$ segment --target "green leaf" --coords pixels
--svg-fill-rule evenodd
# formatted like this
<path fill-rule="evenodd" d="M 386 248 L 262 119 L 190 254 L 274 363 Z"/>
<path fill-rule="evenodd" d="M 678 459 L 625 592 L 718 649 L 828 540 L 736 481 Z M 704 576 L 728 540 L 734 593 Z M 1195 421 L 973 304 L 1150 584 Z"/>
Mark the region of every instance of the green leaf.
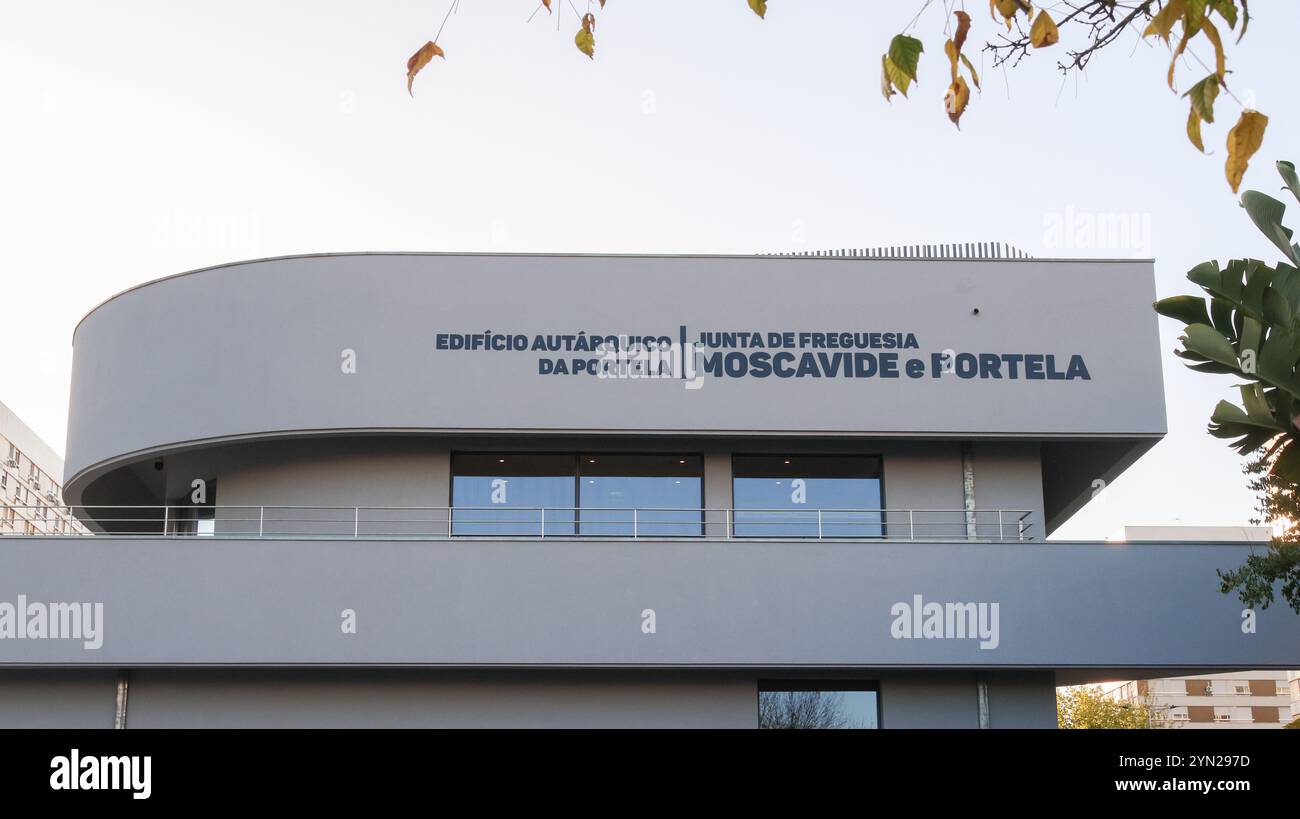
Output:
<path fill-rule="evenodd" d="M 1263 296 L 1271 281 L 1273 272 L 1271 268 L 1256 260 L 1252 260 L 1246 265 L 1245 276 L 1245 286 L 1242 292 L 1241 305 L 1248 310 L 1250 314 L 1256 318 L 1261 318 L 1263 314 Z"/>
<path fill-rule="evenodd" d="M 887 54 L 887 68 L 890 74 L 890 78 L 905 97 L 911 82 L 916 81 L 920 55 L 924 52 L 923 43 L 918 39 L 901 34 L 895 36 L 891 42 Z"/>
<path fill-rule="evenodd" d="M 1270 474 L 1281 478 L 1293 484 L 1300 484 L 1300 448 L 1293 440 L 1277 457 L 1273 464 Z"/>
<path fill-rule="evenodd" d="M 1200 31 L 1202 23 L 1205 17 L 1207 4 L 1207 0 L 1187 0 L 1186 5 L 1186 11 L 1183 18 L 1184 29 L 1187 37 L 1193 36 Z"/>
<path fill-rule="evenodd" d="M 1187 278 L 1194 283 L 1216 294 L 1220 292 L 1221 282 L 1221 270 L 1218 262 L 1213 260 L 1198 264 L 1187 272 Z"/>
<path fill-rule="evenodd" d="M 1282 431 L 1277 423 L 1270 415 L 1263 417 L 1256 417 L 1249 414 L 1241 408 L 1225 400 L 1220 400 L 1216 406 L 1211 418 L 1211 422 L 1220 433 L 1227 432 L 1229 428 L 1243 427 L 1248 428 L 1248 432 L 1253 432 L 1255 428 L 1269 429 L 1276 433 Z M 1230 435 L 1224 434 L 1215 437 L 1236 437 L 1244 432 L 1234 432 Z"/>
<path fill-rule="evenodd" d="M 1218 331 L 1206 324 L 1196 323 L 1185 328 L 1184 335 L 1181 339 L 1186 349 L 1204 356 L 1208 359 L 1235 369 L 1239 368 L 1239 362 L 1232 344 Z"/>
<path fill-rule="evenodd" d="M 1258 191 L 1246 191 L 1242 196 L 1242 205 L 1251 219 L 1259 230 L 1292 261 L 1300 266 L 1300 254 L 1291 244 L 1292 231 L 1280 223 L 1287 209 L 1284 203 Z"/>
<path fill-rule="evenodd" d="M 1210 309 L 1213 327 L 1224 336 L 1235 342 L 1238 334 L 1233 319 L 1233 309 L 1231 304 L 1222 298 L 1216 297 L 1211 299 Z"/>
<path fill-rule="evenodd" d="M 1211 0 L 1210 4 L 1211 8 L 1219 14 L 1228 24 L 1230 28 L 1234 28 L 1237 22 L 1238 16 L 1235 0 Z"/>
<path fill-rule="evenodd" d="M 1157 314 L 1180 321 L 1185 325 L 1196 324 L 1211 324 L 1205 301 L 1202 297 L 1187 295 L 1180 295 L 1159 300 L 1154 305 Z"/>
<path fill-rule="evenodd" d="M 1215 74 L 1210 74 L 1194 85 L 1183 96 L 1190 99 L 1192 109 L 1206 123 L 1214 123 L 1214 103 L 1220 91 L 1220 84 L 1218 78 Z"/>
<path fill-rule="evenodd" d="M 1262 426 L 1280 427 L 1273 415 L 1272 410 L 1265 397 L 1263 387 L 1257 383 L 1240 385 L 1240 390 L 1247 415 L 1255 422 Z"/>
<path fill-rule="evenodd" d="M 1283 188 L 1290 191 L 1300 201 L 1300 178 L 1298 178 L 1294 164 L 1288 161 L 1278 161 L 1276 165 L 1280 174 L 1287 183 Z"/>
<path fill-rule="evenodd" d="M 1190 369 L 1199 372 L 1215 374 L 1234 375 L 1238 372 L 1236 369 L 1212 362 L 1201 362 L 1203 363 L 1185 365 Z"/>
<path fill-rule="evenodd" d="M 589 29 L 585 27 L 578 31 L 575 37 L 575 44 L 579 50 L 590 58 L 594 59 L 594 48 L 595 44 L 594 37 L 594 33 Z"/>
<path fill-rule="evenodd" d="M 1295 395 L 1295 373 L 1297 358 L 1300 354 L 1300 337 L 1282 328 L 1275 327 L 1270 332 L 1257 357 L 1255 376 L 1266 383 Z"/>
<path fill-rule="evenodd" d="M 1294 321 L 1290 303 L 1279 291 L 1275 285 L 1266 290 L 1264 296 L 1264 322 L 1270 325 L 1291 326 Z"/>
<path fill-rule="evenodd" d="M 1246 316 L 1243 320 L 1243 327 L 1237 343 L 1238 356 L 1243 362 L 1248 354 L 1254 356 L 1256 371 L 1258 368 L 1258 359 L 1261 352 L 1260 348 L 1263 335 L 1263 327 L 1257 319 Z"/>

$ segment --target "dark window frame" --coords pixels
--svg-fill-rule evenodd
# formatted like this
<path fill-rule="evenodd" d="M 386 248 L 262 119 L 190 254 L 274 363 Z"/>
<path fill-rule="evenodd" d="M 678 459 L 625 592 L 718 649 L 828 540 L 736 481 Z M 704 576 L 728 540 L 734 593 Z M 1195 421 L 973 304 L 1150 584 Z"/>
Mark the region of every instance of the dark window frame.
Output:
<path fill-rule="evenodd" d="M 685 509 L 681 511 L 700 511 L 700 531 L 698 535 L 671 535 L 664 538 L 700 539 L 706 535 L 705 503 L 705 456 L 703 452 L 691 451 L 611 451 L 566 449 L 558 451 L 453 450 L 449 457 L 448 504 L 449 514 L 456 508 L 454 501 L 457 456 L 479 457 L 487 459 L 548 457 L 571 459 L 574 485 L 574 534 L 553 535 L 557 538 L 570 537 L 608 537 L 612 539 L 630 539 L 633 535 L 582 535 L 582 469 L 583 459 L 591 457 L 627 458 L 648 457 L 671 458 L 695 458 L 698 463 L 698 475 L 690 475 L 699 479 L 699 496 L 697 509 Z M 497 535 L 461 535 L 467 537 L 490 538 L 503 536 Z M 590 523 L 608 526 L 609 522 L 591 521 Z M 592 507 L 592 511 L 599 511 L 601 507 Z M 638 539 L 651 536 L 638 535 Z M 596 475 L 592 477 L 615 477 Z M 693 524 L 681 523 L 686 527 Z"/>
<path fill-rule="evenodd" d="M 786 459 L 786 458 L 803 460 L 823 458 L 875 460 L 876 465 L 876 478 L 879 482 L 880 508 L 880 534 L 869 536 L 870 540 L 888 540 L 888 509 L 885 458 L 882 452 L 847 453 L 843 452 L 819 452 L 813 453 L 793 451 L 774 452 L 749 452 L 732 452 L 730 456 L 731 491 L 733 515 L 742 510 L 737 505 L 735 495 L 736 482 L 738 478 L 736 463 L 738 459 L 759 458 Z M 737 538 L 762 538 L 764 535 L 740 535 L 732 531 L 733 536 Z M 774 474 L 770 477 L 788 477 Z M 807 477 L 803 475 L 795 475 L 791 477 Z M 755 475 L 743 477 L 764 477 Z"/>

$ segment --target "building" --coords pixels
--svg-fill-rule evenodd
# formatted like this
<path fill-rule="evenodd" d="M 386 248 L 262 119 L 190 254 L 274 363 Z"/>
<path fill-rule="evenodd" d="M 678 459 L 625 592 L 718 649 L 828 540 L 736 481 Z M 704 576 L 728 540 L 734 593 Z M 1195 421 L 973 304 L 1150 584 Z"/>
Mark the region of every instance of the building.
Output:
<path fill-rule="evenodd" d="M 1129 681 L 1112 688 L 1109 694 L 1123 702 L 1145 704 L 1150 710 L 1153 728 L 1281 728 L 1291 721 L 1291 688 L 1288 677 L 1296 672 L 1276 671 L 1243 671 L 1220 674 Z"/>
<path fill-rule="evenodd" d="M 4 404 L 0 403 L 0 464 L 0 535 L 15 534 L 48 534 L 59 535 L 84 531 L 63 505 L 62 490 L 63 460 Z"/>
<path fill-rule="evenodd" d="M 1294 719 L 1293 710 L 1295 671 L 1271 670 L 1173 677 L 1123 682 L 1109 687 L 1108 694 L 1124 702 L 1145 704 L 1150 710 L 1154 727 L 1229 728 L 1280 728 Z M 1126 526 L 1118 540 L 1124 542 L 1239 542 L 1267 544 L 1273 535 L 1270 526 L 1173 526 Z"/>
<path fill-rule="evenodd" d="M 1241 543 L 1119 544 L 1043 540 L 1166 433 L 1151 262 L 970 258 L 341 254 L 244 261 L 160 279 L 119 294 L 88 313 L 75 332 L 64 495 L 95 536 L 13 538 L 0 553 L 0 724 L 169 726 L 378 725 L 753 727 L 768 724 L 900 727 L 1055 727 L 1055 686 L 1180 672 L 1295 667 L 1300 621 L 1275 609 L 1258 613 L 1259 633 L 1243 635 L 1239 604 L 1204 587 L 1248 552 Z"/>

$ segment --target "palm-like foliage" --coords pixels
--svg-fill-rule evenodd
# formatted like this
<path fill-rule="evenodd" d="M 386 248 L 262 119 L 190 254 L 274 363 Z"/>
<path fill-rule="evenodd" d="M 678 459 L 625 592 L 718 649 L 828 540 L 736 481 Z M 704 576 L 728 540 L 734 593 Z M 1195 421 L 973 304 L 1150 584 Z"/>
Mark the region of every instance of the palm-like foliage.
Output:
<path fill-rule="evenodd" d="M 1246 191 L 1241 204 L 1259 230 L 1280 249 L 1286 259 L 1272 266 L 1255 259 L 1232 260 L 1223 268 L 1215 261 L 1202 263 L 1188 272 L 1188 279 L 1202 288 L 1206 296 L 1183 295 L 1159 300 L 1154 307 L 1160 314 L 1183 322 L 1186 326 L 1176 353 L 1192 370 L 1240 376 L 1241 405 L 1220 400 L 1210 419 L 1209 433 L 1230 443 L 1241 455 L 1261 451 L 1272 464 L 1272 475 L 1300 485 L 1300 337 L 1300 246 L 1292 242 L 1292 231 L 1282 224 L 1286 204 L 1259 191 Z M 1280 162 L 1276 164 L 1288 190 L 1300 201 L 1300 180 L 1292 163 Z"/>

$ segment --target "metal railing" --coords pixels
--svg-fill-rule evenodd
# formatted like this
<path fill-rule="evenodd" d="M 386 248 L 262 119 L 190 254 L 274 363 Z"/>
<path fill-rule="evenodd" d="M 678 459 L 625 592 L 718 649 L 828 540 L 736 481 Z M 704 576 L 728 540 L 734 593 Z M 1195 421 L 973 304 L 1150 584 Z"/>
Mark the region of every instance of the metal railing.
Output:
<path fill-rule="evenodd" d="M 1030 510 L 905 509 L 735 509 L 731 508 L 453 507 L 227 505 L 187 506 L 75 506 L 59 508 L 98 536 L 204 536 L 238 538 L 483 539 L 640 539 L 914 541 L 1028 541 L 1036 539 Z M 87 532 L 78 528 L 63 532 L 23 530 L 21 517 L 5 512 L 36 508 L 0 504 L 0 536 L 85 536 Z"/>

